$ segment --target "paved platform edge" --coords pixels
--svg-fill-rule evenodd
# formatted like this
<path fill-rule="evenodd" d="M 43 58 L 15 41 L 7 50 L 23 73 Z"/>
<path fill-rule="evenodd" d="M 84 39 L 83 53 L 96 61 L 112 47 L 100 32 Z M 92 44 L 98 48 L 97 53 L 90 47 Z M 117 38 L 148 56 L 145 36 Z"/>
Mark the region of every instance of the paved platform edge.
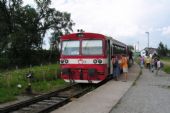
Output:
<path fill-rule="evenodd" d="M 140 69 L 139 65 L 135 63 L 133 66 L 137 66 L 138 67 L 138 71 L 134 74 L 138 74 L 136 76 L 130 85 L 129 88 L 128 87 L 124 94 L 122 94 L 122 95 L 113 106 L 108 113 L 112 113 L 111 112 L 121 101 L 124 96 L 130 88 L 134 85 L 135 85 L 136 81 L 139 79 L 141 74 L 142 74 L 142 70 Z M 132 66 L 131 68 L 133 68 Z"/>

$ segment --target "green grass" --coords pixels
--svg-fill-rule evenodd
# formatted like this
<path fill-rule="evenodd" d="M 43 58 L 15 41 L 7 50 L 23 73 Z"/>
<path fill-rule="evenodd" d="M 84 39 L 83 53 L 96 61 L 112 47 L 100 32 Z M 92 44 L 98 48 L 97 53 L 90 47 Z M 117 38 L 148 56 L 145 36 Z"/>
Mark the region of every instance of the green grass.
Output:
<path fill-rule="evenodd" d="M 164 63 L 163 71 L 164 71 L 169 74 L 170 74 L 170 58 L 166 57 L 164 57 L 160 59 L 162 60 L 161 61 L 165 62 Z"/>
<path fill-rule="evenodd" d="M 25 94 L 25 90 L 28 86 L 28 81 L 29 83 L 28 77 L 27 79 L 26 75 L 30 70 L 33 74 L 33 78 L 31 80 L 31 84 L 33 93 L 37 94 L 42 93 L 49 92 L 58 88 L 64 87 L 68 84 L 63 81 L 64 80 L 59 79 L 60 70 L 58 64 L 50 64 L 52 65 L 38 66 L 34 66 L 36 67 L 22 69 L 0 72 L 0 103 L 3 103 L 9 101 L 15 100 L 17 95 Z M 16 87 L 19 83 L 22 87 L 20 88 Z"/>
<path fill-rule="evenodd" d="M 170 57 L 164 57 L 160 59 L 162 60 L 161 61 L 170 63 Z"/>
<path fill-rule="evenodd" d="M 165 61 L 169 61 L 170 63 L 170 57 L 162 57 L 161 60 Z"/>
<path fill-rule="evenodd" d="M 43 93 L 52 91 L 65 86 L 68 85 L 68 84 L 63 81 L 65 80 L 58 79 L 57 80 L 49 81 L 37 82 L 33 84 L 32 83 L 32 87 L 34 91 L 34 92 L 39 93 Z"/>
<path fill-rule="evenodd" d="M 5 88 L 0 88 L 0 103 L 3 103 L 9 101 L 16 100 L 16 95 L 18 95 L 20 91 L 16 88 L 7 88 L 9 89 Z"/>
<path fill-rule="evenodd" d="M 163 71 L 164 71 L 169 74 L 170 74 L 170 65 L 165 65 L 163 69 Z"/>

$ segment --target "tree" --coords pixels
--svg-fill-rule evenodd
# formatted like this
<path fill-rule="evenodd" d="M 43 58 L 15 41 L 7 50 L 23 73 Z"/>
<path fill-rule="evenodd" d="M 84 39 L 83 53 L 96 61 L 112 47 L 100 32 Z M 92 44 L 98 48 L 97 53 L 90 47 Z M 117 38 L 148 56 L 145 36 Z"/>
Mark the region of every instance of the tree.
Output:
<path fill-rule="evenodd" d="M 37 3 L 37 7 L 36 9 L 28 5 L 24 6 L 22 4 L 22 0 L 0 0 L 0 53 L 4 52 L 8 53 L 8 57 L 11 59 L 11 63 L 13 64 L 17 64 L 19 63 L 23 65 L 30 64 L 32 61 L 32 57 L 34 53 L 33 51 L 42 49 L 43 41 L 44 37 L 47 32 L 51 31 L 52 35 L 57 37 L 56 40 L 59 40 L 58 37 L 64 34 L 70 33 L 72 31 L 72 27 L 74 24 L 72 20 L 69 18 L 71 18 L 71 14 L 65 12 L 61 12 L 57 11 L 53 8 L 50 8 L 51 0 L 35 0 L 36 5 Z"/>
<path fill-rule="evenodd" d="M 37 4 L 37 9 L 39 12 L 39 21 L 43 22 L 41 23 L 42 27 L 41 25 L 39 29 L 42 33 L 42 35 L 46 34 L 44 33 L 50 30 L 51 32 L 52 30 L 51 34 L 52 36 L 50 38 L 50 43 L 55 46 L 59 46 L 56 44 L 58 44 L 60 40 L 60 36 L 64 35 L 65 34 L 70 34 L 68 33 L 72 32 L 72 26 L 76 25 L 75 24 L 71 19 L 71 14 L 70 14 L 66 12 L 60 12 L 48 7 L 51 2 L 50 0 L 38 1 L 40 0 L 35 0 Z M 41 21 L 42 20 L 46 20 L 45 21 Z"/>
<path fill-rule="evenodd" d="M 2 53 L 7 46 L 8 42 L 8 36 L 10 32 L 12 27 L 11 26 L 10 19 L 10 15 L 6 6 L 6 0 L 1 0 L 0 3 L 0 53 Z"/>
<path fill-rule="evenodd" d="M 168 51 L 167 46 L 168 45 L 165 45 L 161 42 L 160 41 L 158 48 L 158 55 L 161 56 L 166 56 Z"/>

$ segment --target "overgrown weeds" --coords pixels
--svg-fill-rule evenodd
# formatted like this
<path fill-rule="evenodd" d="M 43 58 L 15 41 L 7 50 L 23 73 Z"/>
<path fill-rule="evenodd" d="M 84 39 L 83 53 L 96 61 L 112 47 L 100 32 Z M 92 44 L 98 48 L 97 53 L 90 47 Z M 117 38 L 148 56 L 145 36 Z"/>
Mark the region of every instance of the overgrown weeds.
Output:
<path fill-rule="evenodd" d="M 0 75 L 0 103 L 4 103 L 5 102 L 15 100 L 17 95 L 25 94 L 25 89 L 29 86 L 27 85 L 31 83 L 31 85 L 33 93 L 42 93 L 50 91 L 55 89 L 58 88 L 65 87 L 63 86 L 67 85 L 64 81 L 59 78 L 60 73 L 60 69 L 58 64 L 50 64 L 52 65 L 38 66 L 29 68 L 12 70 L 10 71 L 1 72 Z M 30 71 L 32 73 L 32 77 L 30 79 L 26 77 Z"/>

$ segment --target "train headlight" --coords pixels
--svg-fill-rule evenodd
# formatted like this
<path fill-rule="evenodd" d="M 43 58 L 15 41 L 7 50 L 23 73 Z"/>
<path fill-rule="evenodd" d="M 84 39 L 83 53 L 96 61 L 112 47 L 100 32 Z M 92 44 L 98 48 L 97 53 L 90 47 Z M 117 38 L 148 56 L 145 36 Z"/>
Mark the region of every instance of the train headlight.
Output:
<path fill-rule="evenodd" d="M 101 58 L 100 60 L 99 58 L 98 63 L 101 64 L 102 62 Z"/>
<path fill-rule="evenodd" d="M 66 65 L 68 62 L 68 60 L 65 60 Z"/>
<path fill-rule="evenodd" d="M 64 62 L 64 60 L 60 60 L 60 64 L 63 64 Z"/>
<path fill-rule="evenodd" d="M 93 63 L 96 64 L 97 62 L 96 58 L 95 60 L 94 58 Z"/>

